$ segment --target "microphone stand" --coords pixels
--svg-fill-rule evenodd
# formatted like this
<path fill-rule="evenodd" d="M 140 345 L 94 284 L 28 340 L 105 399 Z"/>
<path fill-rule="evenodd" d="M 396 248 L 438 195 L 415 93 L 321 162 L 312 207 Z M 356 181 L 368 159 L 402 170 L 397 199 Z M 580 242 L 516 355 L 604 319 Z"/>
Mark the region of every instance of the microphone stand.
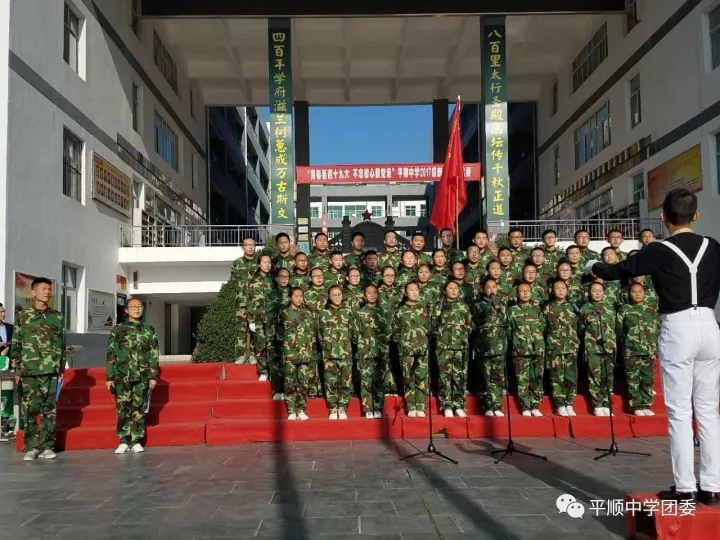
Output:
<path fill-rule="evenodd" d="M 605 347 L 605 343 L 602 316 L 593 305 L 593 311 L 597 316 L 599 322 L 600 334 L 600 344 L 602 348 L 603 356 L 603 367 L 606 389 L 606 393 L 609 405 L 610 414 L 609 414 L 611 438 L 611 443 L 609 448 L 595 448 L 595 452 L 602 452 L 602 454 L 593 459 L 597 461 L 608 456 L 616 456 L 620 454 L 627 455 L 632 455 L 650 457 L 650 453 L 620 450 L 617 443 L 615 435 L 612 405 L 612 400 L 611 383 L 609 379 L 608 366 L 608 361 L 613 361 L 608 357 L 610 356 Z"/>
<path fill-rule="evenodd" d="M 506 456 L 515 454 L 515 453 L 547 461 L 547 457 L 534 453 L 517 449 L 512 436 L 511 405 L 511 401 L 510 390 L 508 384 L 508 367 L 507 356 L 504 359 L 504 379 L 503 384 L 505 392 L 507 413 L 508 433 L 508 441 L 507 446 L 503 449 L 497 449 L 490 452 L 491 455 L 501 454 L 499 458 L 493 463 L 497 464 L 504 460 Z M 507 327 L 507 317 L 503 313 L 495 296 L 492 301 L 493 305 L 501 320 L 501 326 L 506 337 L 508 336 Z"/>

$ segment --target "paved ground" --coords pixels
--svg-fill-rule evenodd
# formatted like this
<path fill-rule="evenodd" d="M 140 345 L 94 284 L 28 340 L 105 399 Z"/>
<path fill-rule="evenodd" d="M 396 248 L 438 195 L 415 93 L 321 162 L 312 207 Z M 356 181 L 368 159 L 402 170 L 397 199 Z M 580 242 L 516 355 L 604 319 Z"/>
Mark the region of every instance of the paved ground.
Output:
<path fill-rule="evenodd" d="M 556 498 L 567 492 L 589 507 L 591 499 L 619 499 L 629 491 L 655 491 L 672 483 L 666 439 L 620 440 L 621 449 L 651 451 L 651 458 L 611 457 L 595 462 L 593 447 L 606 445 L 607 441 L 570 441 L 554 439 L 523 439 L 517 447 L 547 454 L 548 463 L 516 455 L 497 465 L 487 453 L 494 443 L 484 440 L 439 442 L 437 448 L 461 461 L 458 466 L 424 458 L 398 462 L 398 455 L 426 445 L 423 441 L 399 442 L 297 443 L 215 448 L 150 448 L 145 454 L 117 456 L 107 451 L 79 451 L 62 454 L 55 462 L 24 463 L 7 443 L 0 445 L 0 539 L 25 540 L 63 539 L 82 540 L 161 539 L 184 540 L 217 538 L 340 539 L 363 536 L 402 540 L 459 539 L 608 539 L 625 537 L 625 518 L 586 515 L 578 520 L 557 512 Z"/>

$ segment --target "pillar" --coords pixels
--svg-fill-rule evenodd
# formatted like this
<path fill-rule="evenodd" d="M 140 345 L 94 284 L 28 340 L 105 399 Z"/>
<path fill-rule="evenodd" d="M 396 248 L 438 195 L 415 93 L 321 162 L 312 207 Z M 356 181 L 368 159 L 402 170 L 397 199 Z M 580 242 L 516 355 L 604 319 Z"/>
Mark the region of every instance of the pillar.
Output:
<path fill-rule="evenodd" d="M 444 163 L 449 139 L 449 99 L 434 99 L 432 105 L 432 141 L 433 163 Z M 427 191 L 428 195 L 427 206 L 430 214 L 432 210 L 437 184 L 433 184 Z M 428 227 L 427 235 L 429 236 L 431 227 Z M 432 246 L 435 246 L 435 242 L 432 242 Z"/>
<path fill-rule="evenodd" d="M 8 203 L 7 177 L 8 163 L 8 143 L 7 139 L 9 131 L 9 63 L 10 41 L 10 2 L 4 1 L 0 3 L 0 105 L 0 156 L 0 229 L 6 232 Z M 7 306 L 7 318 L 11 323 L 14 319 L 14 310 L 10 301 L 13 297 L 14 280 L 6 269 L 7 241 L 7 234 L 2 233 L 0 237 L 0 283 L 4 290 L 5 305 Z"/>
<path fill-rule="evenodd" d="M 296 101 L 294 105 L 295 117 L 295 158 L 298 166 L 310 166 L 309 109 L 309 103 L 305 101 Z M 297 242 L 302 252 L 309 253 L 311 244 L 310 231 L 310 185 L 298 185 L 296 201 L 297 235 Z M 324 196 L 322 212 L 326 212 L 327 200 Z"/>

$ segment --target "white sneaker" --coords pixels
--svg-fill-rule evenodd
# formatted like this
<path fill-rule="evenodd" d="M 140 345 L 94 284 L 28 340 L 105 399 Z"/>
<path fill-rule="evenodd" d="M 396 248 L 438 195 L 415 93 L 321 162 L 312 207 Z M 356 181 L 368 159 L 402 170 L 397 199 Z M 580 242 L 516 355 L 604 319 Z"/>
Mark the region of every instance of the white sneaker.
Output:
<path fill-rule="evenodd" d="M 533 409 L 531 412 L 532 416 L 535 417 L 543 417 L 543 413 L 537 409 Z"/>
<path fill-rule="evenodd" d="M 257 360 L 256 357 L 251 355 L 248 359 L 248 363 L 251 364 L 257 364 Z"/>
<path fill-rule="evenodd" d="M 46 449 L 46 450 L 42 452 L 39 456 L 40 458 L 45 459 L 56 459 L 57 457 L 56 453 L 51 449 Z"/>
<path fill-rule="evenodd" d="M 344 408 L 340 408 L 339 410 L 338 408 L 338 419 L 343 420 L 347 420 L 348 418 L 347 414 Z"/>
<path fill-rule="evenodd" d="M 335 410 L 331 410 L 329 415 L 329 419 L 332 420 L 337 420 L 338 418 L 338 412 Z"/>
<path fill-rule="evenodd" d="M 285 397 L 283 393 L 275 393 L 273 396 L 273 400 L 276 401 L 284 401 L 285 399 Z"/>
<path fill-rule="evenodd" d="M 425 411 L 423 410 L 419 410 L 417 411 L 416 412 L 416 416 L 419 418 L 425 418 Z"/>
<path fill-rule="evenodd" d="M 503 389 L 502 391 L 502 395 L 505 396 L 507 396 L 507 390 Z"/>
<path fill-rule="evenodd" d="M 564 406 L 559 406 L 557 409 L 557 414 L 560 416 L 564 417 L 568 417 L 569 415 L 566 407 Z"/>
<path fill-rule="evenodd" d="M 309 416 L 307 415 L 305 411 L 301 411 L 301 412 L 297 414 L 297 418 L 302 421 L 306 421 L 309 420 Z"/>
<path fill-rule="evenodd" d="M 646 416 L 646 415 L 644 410 L 636 410 L 634 413 L 635 416 L 642 417 Z"/>
<path fill-rule="evenodd" d="M 374 420 L 375 419 L 382 419 L 383 415 L 382 412 L 377 411 L 373 413 Z"/>
<path fill-rule="evenodd" d="M 129 451 L 129 446 L 124 443 L 119 444 L 119 445 L 114 452 L 116 454 L 123 454 Z"/>
<path fill-rule="evenodd" d="M 140 453 L 144 452 L 144 447 L 139 443 L 135 443 L 131 448 L 132 452 L 136 453 Z"/>
<path fill-rule="evenodd" d="M 386 393 L 386 397 L 398 397 L 398 394 L 396 393 Z"/>
<path fill-rule="evenodd" d="M 655 391 L 653 388 L 652 393 L 653 396 L 657 395 L 656 389 Z"/>
<path fill-rule="evenodd" d="M 646 409 L 644 410 L 645 416 L 655 416 L 655 414 L 652 410 Z"/>
<path fill-rule="evenodd" d="M 464 418 L 468 417 L 467 416 L 467 414 L 465 410 L 463 409 L 456 409 L 455 413 L 457 417 Z"/>
<path fill-rule="evenodd" d="M 489 410 L 485 412 L 485 416 L 492 417 L 494 417 L 494 414 L 492 410 Z"/>
<path fill-rule="evenodd" d="M 600 407 L 596 407 L 593 411 L 593 415 L 597 417 L 601 417 L 604 416 L 604 412 L 602 408 Z"/>
<path fill-rule="evenodd" d="M 39 454 L 38 450 L 34 449 L 29 451 L 24 455 L 23 461 L 33 461 L 37 459 L 39 455 Z"/>
<path fill-rule="evenodd" d="M 525 410 L 522 412 L 522 416 L 526 417 L 530 417 L 532 414 L 530 410 Z"/>
<path fill-rule="evenodd" d="M 453 417 L 453 413 L 452 409 L 445 409 L 444 411 L 444 415 L 446 418 L 450 418 Z"/>
<path fill-rule="evenodd" d="M 609 407 L 603 407 L 604 416 L 607 417 L 611 416 L 611 411 Z"/>
<path fill-rule="evenodd" d="M 465 390 L 464 393 L 464 397 L 467 397 L 471 395 L 469 391 L 467 390 Z"/>
<path fill-rule="evenodd" d="M 374 419 L 374 416 L 372 412 L 366 412 L 365 414 L 365 418 L 369 420 Z"/>
<path fill-rule="evenodd" d="M 241 356 L 236 359 L 235 364 L 239 365 L 247 363 L 246 362 L 246 358 L 245 356 Z"/>
<path fill-rule="evenodd" d="M 493 413 L 495 417 L 503 417 L 505 416 L 503 412 L 500 410 L 495 410 Z"/>
<path fill-rule="evenodd" d="M 298 417 L 297 414 L 294 413 L 290 413 L 287 418 L 288 421 L 293 421 L 297 420 Z"/>
<path fill-rule="evenodd" d="M 573 417 L 577 416 L 576 412 L 574 411 L 573 406 L 566 406 L 566 411 L 568 415 L 568 416 Z"/>
<path fill-rule="evenodd" d="M 263 382 L 267 381 L 268 380 L 268 376 L 265 374 L 261 374 L 258 379 L 258 381 Z"/>
<path fill-rule="evenodd" d="M 408 417 L 415 418 L 418 416 L 418 411 L 417 411 L 414 409 L 410 409 L 407 414 Z"/>

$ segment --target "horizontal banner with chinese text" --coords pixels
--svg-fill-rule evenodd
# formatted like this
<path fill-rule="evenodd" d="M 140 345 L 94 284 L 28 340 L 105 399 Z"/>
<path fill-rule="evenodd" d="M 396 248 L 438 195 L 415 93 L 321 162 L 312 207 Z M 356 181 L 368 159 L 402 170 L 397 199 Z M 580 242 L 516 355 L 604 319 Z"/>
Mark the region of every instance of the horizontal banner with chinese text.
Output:
<path fill-rule="evenodd" d="M 443 164 L 425 164 L 374 164 L 352 165 L 302 166 L 296 167 L 296 178 L 297 184 L 321 185 L 326 184 L 381 183 L 414 183 L 439 182 L 443 169 Z M 481 163 L 464 163 L 465 181 L 481 181 Z"/>

